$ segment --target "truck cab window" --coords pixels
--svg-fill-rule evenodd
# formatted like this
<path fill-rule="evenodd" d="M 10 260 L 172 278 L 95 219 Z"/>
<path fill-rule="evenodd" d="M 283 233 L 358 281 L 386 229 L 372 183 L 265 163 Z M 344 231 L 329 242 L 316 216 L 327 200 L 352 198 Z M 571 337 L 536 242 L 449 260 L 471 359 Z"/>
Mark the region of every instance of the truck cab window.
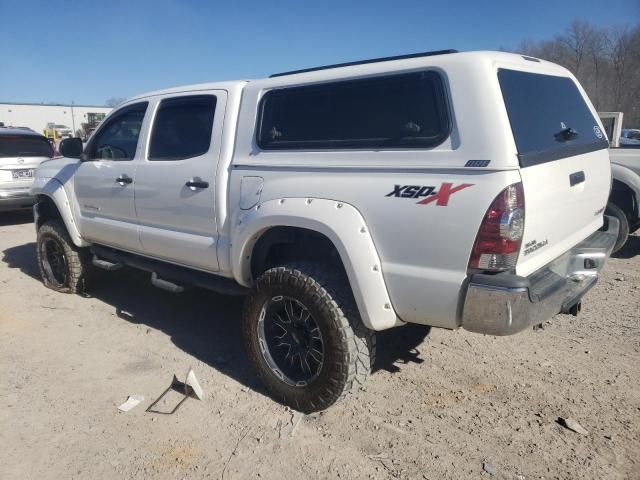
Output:
<path fill-rule="evenodd" d="M 112 119 L 99 131 L 94 139 L 90 148 L 90 158 L 95 159 L 119 160 L 122 161 L 130 160 L 134 158 L 141 129 L 148 102 L 144 102 L 124 109 Z"/>
<path fill-rule="evenodd" d="M 211 142 L 212 130 L 216 104 L 216 97 L 212 95 L 198 95 L 194 96 L 184 96 L 162 100 L 156 114 L 152 131 L 149 153 L 149 160 L 158 161 L 182 160 L 199 156 L 208 152 Z"/>

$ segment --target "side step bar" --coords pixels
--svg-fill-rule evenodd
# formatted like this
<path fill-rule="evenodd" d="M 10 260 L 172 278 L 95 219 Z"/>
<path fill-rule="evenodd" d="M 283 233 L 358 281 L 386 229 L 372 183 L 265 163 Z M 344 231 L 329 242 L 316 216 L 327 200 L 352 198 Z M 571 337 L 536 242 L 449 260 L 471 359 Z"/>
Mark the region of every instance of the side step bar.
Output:
<path fill-rule="evenodd" d="M 119 270 L 124 265 L 121 263 L 115 263 L 99 258 L 94 254 L 92 258 L 92 264 L 97 267 L 104 270 L 111 271 Z"/>
<path fill-rule="evenodd" d="M 184 287 L 175 283 L 159 278 L 156 272 L 151 272 L 151 282 L 155 287 L 175 293 L 181 293 L 184 291 Z"/>
<path fill-rule="evenodd" d="M 179 266 L 102 246 L 92 246 L 91 251 L 98 262 L 102 261 L 106 264 L 121 266 L 126 265 L 152 273 L 151 283 L 155 286 L 173 292 L 183 291 L 185 286 L 195 286 L 228 295 L 246 295 L 249 290 L 231 279 L 185 267 Z"/>

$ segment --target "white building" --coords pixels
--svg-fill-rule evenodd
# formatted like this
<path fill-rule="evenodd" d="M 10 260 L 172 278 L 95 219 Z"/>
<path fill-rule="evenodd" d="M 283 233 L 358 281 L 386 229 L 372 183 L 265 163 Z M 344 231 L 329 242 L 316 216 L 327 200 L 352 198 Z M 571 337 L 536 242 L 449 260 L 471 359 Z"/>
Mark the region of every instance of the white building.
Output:
<path fill-rule="evenodd" d="M 12 103 L 0 102 L 0 122 L 7 126 L 17 126 L 28 127 L 40 133 L 51 123 L 58 125 L 66 125 L 73 133 L 82 128 L 82 124 L 97 124 L 111 111 L 112 107 L 100 106 L 76 105 L 48 104 Z"/>

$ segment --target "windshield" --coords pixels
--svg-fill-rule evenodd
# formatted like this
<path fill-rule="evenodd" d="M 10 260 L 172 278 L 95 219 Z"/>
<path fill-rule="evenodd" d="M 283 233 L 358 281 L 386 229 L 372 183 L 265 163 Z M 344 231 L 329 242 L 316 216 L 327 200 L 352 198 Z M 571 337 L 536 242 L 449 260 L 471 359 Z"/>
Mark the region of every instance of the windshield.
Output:
<path fill-rule="evenodd" d="M 3 136 L 0 136 L 0 158 L 15 157 L 47 157 L 51 158 L 53 155 L 53 150 L 50 144 L 44 137 L 30 136 Z"/>
<path fill-rule="evenodd" d="M 595 118 L 573 80 L 567 77 L 561 77 L 511 70 L 499 69 L 498 77 L 517 148 L 521 166 L 525 167 L 606 148 L 608 143 Z"/>

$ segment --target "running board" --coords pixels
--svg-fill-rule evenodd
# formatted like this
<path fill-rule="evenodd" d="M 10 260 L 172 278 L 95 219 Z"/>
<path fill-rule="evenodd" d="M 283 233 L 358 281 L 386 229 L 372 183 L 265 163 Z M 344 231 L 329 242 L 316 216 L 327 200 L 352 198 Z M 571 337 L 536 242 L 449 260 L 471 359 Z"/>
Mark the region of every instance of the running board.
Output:
<path fill-rule="evenodd" d="M 123 263 L 115 263 L 102 259 L 101 259 L 94 254 L 92 258 L 92 265 L 101 269 L 109 271 L 113 271 L 118 270 L 123 267 Z"/>
<path fill-rule="evenodd" d="M 248 294 L 248 289 L 240 285 L 232 279 L 209 273 L 180 266 L 107 247 L 93 245 L 91 251 L 95 257 L 110 264 L 126 265 L 155 274 L 156 283 L 152 280 L 152 284 L 160 288 L 171 291 L 173 287 L 195 286 L 228 295 L 244 295 Z"/>
<path fill-rule="evenodd" d="M 156 272 L 151 272 L 151 282 L 155 287 L 174 293 L 181 293 L 184 291 L 184 287 L 175 283 L 159 278 Z"/>

